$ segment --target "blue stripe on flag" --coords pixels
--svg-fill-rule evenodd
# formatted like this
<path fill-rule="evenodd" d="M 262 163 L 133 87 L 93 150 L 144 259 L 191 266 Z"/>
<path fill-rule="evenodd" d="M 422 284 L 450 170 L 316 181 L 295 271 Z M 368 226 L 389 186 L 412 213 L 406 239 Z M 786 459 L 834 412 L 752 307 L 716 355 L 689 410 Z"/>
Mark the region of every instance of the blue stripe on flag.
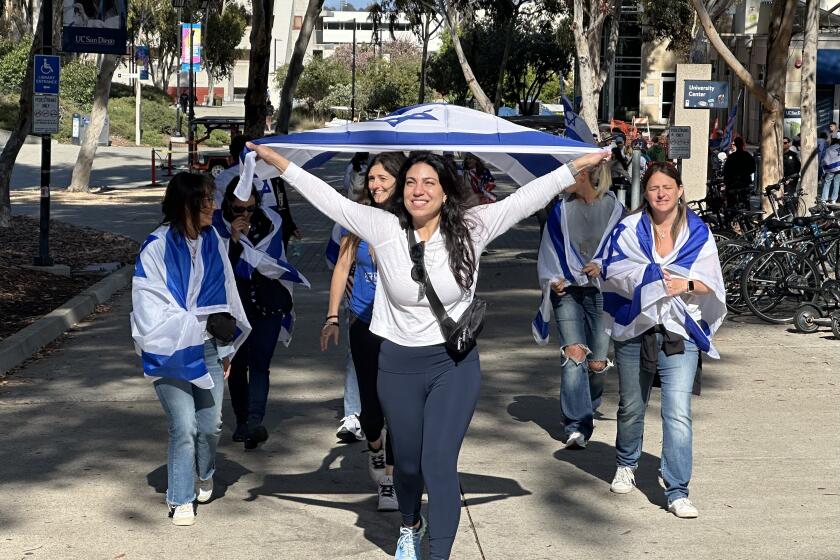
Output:
<path fill-rule="evenodd" d="M 134 276 L 137 277 L 146 278 L 147 276 L 144 269 L 141 258 L 140 256 L 145 248 L 153 241 L 157 239 L 157 237 L 153 235 L 149 235 L 143 243 L 140 249 L 136 258 Z"/>
<path fill-rule="evenodd" d="M 687 213 L 687 223 L 689 231 L 689 237 L 687 241 L 680 250 L 673 264 L 688 270 L 693 266 L 708 239 L 710 234 L 708 226 L 695 214 L 690 209 Z"/>
<path fill-rule="evenodd" d="M 240 278 L 245 279 L 250 279 L 254 271 L 254 267 L 243 258 L 240 258 L 237 264 L 234 268 L 234 275 Z"/>
<path fill-rule="evenodd" d="M 624 326 L 629 325 L 641 313 L 641 293 L 644 287 L 656 281 L 660 281 L 663 277 L 661 267 L 656 264 L 650 264 L 646 266 L 641 283 L 634 288 L 633 299 L 630 300 L 614 292 L 603 292 L 603 309 L 612 316 L 617 324 Z"/>
<path fill-rule="evenodd" d="M 530 173 L 535 177 L 540 177 L 547 174 L 561 166 L 563 164 L 553 156 L 545 154 L 522 154 L 513 153 L 509 155 L 519 163 Z"/>
<path fill-rule="evenodd" d="M 201 288 L 196 303 L 197 307 L 207 307 L 217 305 L 224 305 L 228 302 L 225 286 L 225 276 L 224 267 L 219 250 L 218 239 L 213 230 L 209 229 L 202 232 L 202 259 L 204 267 L 204 273 Z"/>
<path fill-rule="evenodd" d="M 337 152 L 322 152 L 311 159 L 305 163 L 301 168 L 305 170 L 310 170 L 322 166 L 335 156 Z"/>
<path fill-rule="evenodd" d="M 439 146 L 443 144 L 453 144 L 476 146 L 496 146 L 511 145 L 534 146 L 550 146 L 568 148 L 584 148 L 591 151 L 591 145 L 537 131 L 477 133 L 459 132 L 438 133 L 401 131 L 402 130 L 374 130 L 348 131 L 337 133 L 301 132 L 283 136 L 274 136 L 262 138 L 253 142 L 257 144 L 279 144 L 344 145 L 399 144 L 415 146 Z"/>
<path fill-rule="evenodd" d="M 222 212 L 219 208 L 213 212 L 213 220 L 212 224 L 221 237 L 228 240 L 231 236 L 224 222 Z"/>
<path fill-rule="evenodd" d="M 541 340 L 545 341 L 549 336 L 549 323 L 545 321 L 542 315 L 541 311 L 538 311 L 532 323 L 533 326 L 540 336 Z"/>
<path fill-rule="evenodd" d="M 166 283 L 168 289 L 178 304 L 185 309 L 191 271 L 191 260 L 184 236 L 171 227 L 166 233 L 166 245 L 164 257 L 164 263 L 166 271 Z"/>
<path fill-rule="evenodd" d="M 141 355 L 144 373 L 149 376 L 173 378 L 189 381 L 200 378 L 207 372 L 204 356 L 204 346 L 202 344 L 177 350 L 171 355 L 161 355 L 143 351 Z"/>
<path fill-rule="evenodd" d="M 687 312 L 685 315 L 684 326 L 688 335 L 701 351 L 708 352 L 711 346 L 711 343 L 709 337 L 703 329 Z"/>
<path fill-rule="evenodd" d="M 622 232 L 626 229 L 626 225 L 620 222 L 615 228 L 611 234 L 609 241 L 605 247 L 607 250 L 607 258 L 602 262 L 601 279 L 606 279 L 609 265 L 613 263 L 618 262 L 627 258 L 621 249 L 618 243 L 618 240 Z"/>
<path fill-rule="evenodd" d="M 561 225 L 562 204 L 558 200 L 554 205 L 549 215 L 548 223 L 546 225 L 565 278 L 568 281 L 574 283 L 574 277 L 567 263 L 565 252 L 565 242 Z"/>
<path fill-rule="evenodd" d="M 327 247 L 325 253 L 325 258 L 334 266 L 337 262 L 338 258 L 340 249 L 340 245 L 330 238 L 328 242 Z"/>

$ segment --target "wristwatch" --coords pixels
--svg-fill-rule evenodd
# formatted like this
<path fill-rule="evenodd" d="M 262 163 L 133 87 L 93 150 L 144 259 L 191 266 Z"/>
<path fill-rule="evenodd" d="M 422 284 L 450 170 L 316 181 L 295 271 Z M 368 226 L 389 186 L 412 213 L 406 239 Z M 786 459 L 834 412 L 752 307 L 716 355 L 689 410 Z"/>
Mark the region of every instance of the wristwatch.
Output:
<path fill-rule="evenodd" d="M 580 170 L 576 167 L 574 163 L 570 161 L 566 165 L 572 176 L 572 177 L 576 177 L 580 174 Z"/>
<path fill-rule="evenodd" d="M 693 292 L 695 288 L 695 285 L 693 280 L 688 280 L 687 285 L 687 293 Z"/>

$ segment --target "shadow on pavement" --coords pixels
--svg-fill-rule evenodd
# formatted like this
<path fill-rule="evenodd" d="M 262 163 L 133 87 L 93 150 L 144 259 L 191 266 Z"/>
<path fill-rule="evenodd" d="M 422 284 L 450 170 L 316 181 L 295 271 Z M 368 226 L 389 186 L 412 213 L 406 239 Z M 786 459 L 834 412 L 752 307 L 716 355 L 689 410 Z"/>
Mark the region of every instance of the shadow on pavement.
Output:
<path fill-rule="evenodd" d="M 227 458 L 225 453 L 217 452 L 216 457 L 216 470 L 213 477 L 214 481 L 214 487 L 212 499 L 209 503 L 225 496 L 227 489 L 235 484 L 243 477 L 253 472 L 237 462 Z M 168 486 L 167 475 L 167 466 L 164 464 L 149 472 L 146 477 L 149 486 L 153 488 L 157 494 L 165 494 Z"/>

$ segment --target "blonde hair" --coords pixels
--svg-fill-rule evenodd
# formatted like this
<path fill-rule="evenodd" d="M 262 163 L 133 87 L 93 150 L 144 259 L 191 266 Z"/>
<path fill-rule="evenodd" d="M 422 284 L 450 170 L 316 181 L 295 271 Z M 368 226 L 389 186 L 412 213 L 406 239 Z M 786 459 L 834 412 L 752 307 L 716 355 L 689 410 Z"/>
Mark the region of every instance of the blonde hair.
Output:
<path fill-rule="evenodd" d="M 605 162 L 602 162 L 590 170 L 590 181 L 595 187 L 596 197 L 600 198 L 612 187 L 612 178 L 610 169 Z"/>

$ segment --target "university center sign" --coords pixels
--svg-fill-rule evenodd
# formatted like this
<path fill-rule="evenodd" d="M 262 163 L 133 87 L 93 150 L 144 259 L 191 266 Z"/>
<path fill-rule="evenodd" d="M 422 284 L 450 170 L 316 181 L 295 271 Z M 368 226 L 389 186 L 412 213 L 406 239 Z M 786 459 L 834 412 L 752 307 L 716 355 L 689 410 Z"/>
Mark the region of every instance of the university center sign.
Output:
<path fill-rule="evenodd" d="M 729 82 L 698 80 L 686 80 L 684 84 L 684 107 L 691 109 L 727 109 L 729 106 Z"/>

